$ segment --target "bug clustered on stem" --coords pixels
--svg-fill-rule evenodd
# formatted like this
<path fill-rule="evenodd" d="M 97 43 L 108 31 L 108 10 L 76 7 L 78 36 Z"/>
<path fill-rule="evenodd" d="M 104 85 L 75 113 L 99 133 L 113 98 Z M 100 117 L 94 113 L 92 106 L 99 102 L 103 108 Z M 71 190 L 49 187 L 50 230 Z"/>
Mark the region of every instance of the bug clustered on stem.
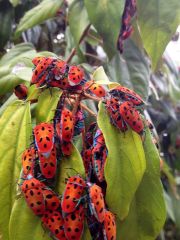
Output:
<path fill-rule="evenodd" d="M 129 128 L 141 135 L 144 133 L 144 122 L 139 111 L 144 103 L 141 97 L 132 90 L 122 86 L 118 86 L 110 90 L 91 79 L 80 66 L 71 65 L 61 59 L 50 57 L 37 57 L 32 60 L 34 67 L 33 74 L 30 85 L 34 84 L 43 91 L 46 88 L 59 88 L 62 92 L 56 108 L 53 120 L 50 122 L 43 122 L 35 126 L 33 130 L 33 143 L 22 153 L 22 176 L 21 191 L 28 205 L 35 215 L 39 216 L 43 224 L 49 231 L 51 236 L 57 239 L 80 240 L 84 230 L 84 223 L 86 222 L 93 239 L 116 240 L 116 227 L 115 214 L 110 211 L 105 201 L 106 189 L 106 180 L 104 174 L 104 169 L 108 153 L 103 133 L 98 126 L 95 113 L 85 105 L 84 100 L 102 101 L 105 107 L 111 123 L 117 128 L 119 132 L 125 132 Z M 58 174 L 62 161 L 67 161 L 75 149 L 73 143 L 75 136 L 82 137 L 83 146 L 81 153 L 85 171 L 85 177 L 77 173 L 73 176 L 68 177 L 65 181 L 65 186 L 63 194 L 61 196 L 55 191 L 55 187 Z M 21 99 L 26 99 L 28 89 L 21 84 L 15 88 L 15 94 Z M 86 122 L 87 113 L 93 115 L 94 121 L 88 124 Z"/>

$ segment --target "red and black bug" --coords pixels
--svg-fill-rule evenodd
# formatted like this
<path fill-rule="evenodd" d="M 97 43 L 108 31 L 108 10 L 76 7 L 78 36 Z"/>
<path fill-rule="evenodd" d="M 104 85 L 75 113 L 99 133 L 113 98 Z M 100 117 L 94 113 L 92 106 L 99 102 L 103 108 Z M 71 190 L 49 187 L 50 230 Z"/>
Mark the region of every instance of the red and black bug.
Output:
<path fill-rule="evenodd" d="M 32 63 L 36 66 L 42 61 L 46 60 L 47 58 L 43 56 L 38 56 L 32 59 Z"/>
<path fill-rule="evenodd" d="M 64 108 L 61 113 L 60 128 L 60 138 L 63 143 L 63 141 L 67 141 L 67 142 L 72 140 L 73 135 L 74 131 L 74 124 L 73 115 L 71 111 L 66 108 Z"/>
<path fill-rule="evenodd" d="M 127 130 L 127 126 L 122 117 L 120 114 L 119 109 L 120 103 L 117 98 L 115 98 L 111 97 L 111 98 L 106 100 L 106 108 L 110 116 L 111 123 L 120 130 L 124 132 L 125 131 Z"/>
<path fill-rule="evenodd" d="M 104 197 L 102 191 L 102 190 L 98 185 L 94 184 L 88 183 L 88 185 L 89 201 L 88 206 L 90 210 L 92 216 L 93 215 L 101 224 L 104 220 L 105 216 L 105 206 Z"/>
<path fill-rule="evenodd" d="M 79 108 L 74 117 L 75 122 L 74 125 L 74 136 L 76 136 L 80 134 L 82 134 L 80 133 L 84 130 L 85 126 L 84 122 L 85 116 L 82 110 Z"/>
<path fill-rule="evenodd" d="M 74 212 L 68 214 L 64 219 L 64 230 L 66 238 L 69 240 L 75 239 L 76 240 L 80 240 L 83 232 L 84 223 L 85 211 L 84 207 L 80 204 L 75 210 Z"/>
<path fill-rule="evenodd" d="M 104 238 L 104 239 L 111 240 L 116 240 L 116 226 L 115 217 L 110 211 L 106 210 L 105 211 L 105 215 L 103 224 L 104 228 L 103 230 Z"/>
<path fill-rule="evenodd" d="M 44 154 L 49 155 L 52 149 L 53 149 L 54 143 L 54 129 L 52 124 L 50 123 L 41 123 L 36 126 L 35 126 L 33 131 L 34 133 L 35 143 L 37 148 L 40 153 Z"/>
<path fill-rule="evenodd" d="M 126 101 L 127 102 L 123 102 L 120 106 L 120 108 L 119 110 L 122 117 L 125 122 L 136 132 L 140 134 L 142 134 L 144 129 L 144 126 L 143 121 L 140 114 L 137 109 L 134 108 L 132 102 Z"/>
<path fill-rule="evenodd" d="M 39 163 L 41 171 L 41 172 L 46 179 L 47 177 L 47 179 L 55 177 L 56 172 L 57 168 L 57 162 L 56 153 L 56 149 L 55 145 L 54 145 L 50 153 L 46 156 L 40 152 L 38 152 L 39 159 Z"/>
<path fill-rule="evenodd" d="M 86 149 L 87 149 L 91 148 L 93 144 L 93 137 L 96 130 L 97 124 L 98 123 L 94 122 L 93 123 L 92 122 L 86 132 L 85 139 L 85 144 L 84 142 Z"/>
<path fill-rule="evenodd" d="M 68 81 L 71 86 L 74 86 L 79 85 L 83 82 L 85 74 L 84 76 L 84 72 L 83 69 L 77 66 L 70 66 L 68 73 Z"/>
<path fill-rule="evenodd" d="M 53 211 L 47 210 L 44 214 L 42 218 L 41 219 L 42 222 L 45 227 L 50 230 L 52 234 L 57 238 L 55 239 L 62 240 L 67 240 L 66 236 L 65 238 L 64 227 L 64 221 L 62 215 L 60 211 Z"/>
<path fill-rule="evenodd" d="M 70 213 L 74 212 L 77 207 L 80 203 L 80 201 L 83 195 L 86 185 L 85 181 L 80 176 L 76 175 L 77 176 L 70 177 L 67 182 L 66 185 L 63 195 L 61 204 L 62 210 L 65 213 Z"/>
<path fill-rule="evenodd" d="M 54 63 L 58 60 L 56 59 L 51 57 L 47 57 L 40 60 L 40 61 L 35 68 L 33 72 L 33 75 L 31 80 L 31 84 L 35 84 L 39 87 L 46 84 L 49 80 L 52 74 L 51 75 L 51 71 L 54 67 Z"/>
<path fill-rule="evenodd" d="M 91 172 L 92 166 L 92 149 L 90 148 L 88 149 L 84 149 L 81 154 L 82 156 L 82 158 L 85 170 L 86 175 L 88 178 Z"/>
<path fill-rule="evenodd" d="M 70 156 L 71 155 L 73 150 L 73 146 L 72 142 L 68 141 L 70 142 L 64 141 L 61 143 L 61 149 L 62 153 L 66 156 Z"/>
<path fill-rule="evenodd" d="M 91 80 L 87 82 L 86 82 L 84 86 L 84 91 L 89 94 L 92 95 L 99 97 L 105 97 L 106 95 L 106 91 L 103 86 L 102 86 L 99 84 L 95 82 L 93 81 L 95 80 Z"/>
<path fill-rule="evenodd" d="M 134 91 L 122 86 L 117 86 L 117 87 L 111 90 L 110 93 L 112 96 L 118 98 L 120 100 L 129 101 L 133 103 L 134 105 L 138 106 L 144 104 L 144 102 L 140 95 L 139 95 L 136 93 Z"/>
<path fill-rule="evenodd" d="M 23 183 L 21 187 L 22 192 L 29 207 L 31 208 L 35 215 L 43 215 L 45 211 L 45 204 L 43 195 L 42 191 L 42 187 L 45 187 L 45 185 L 41 182 L 30 175 L 28 175 L 26 180 Z"/>
<path fill-rule="evenodd" d="M 124 40 L 125 40 L 130 36 L 133 31 L 132 23 L 132 19 L 136 14 L 137 11 L 136 6 L 136 0 L 126 0 L 122 17 L 121 22 L 121 27 L 120 32 L 118 38 L 117 47 L 121 54 L 123 51 L 123 44 Z"/>
<path fill-rule="evenodd" d="M 59 208 L 61 203 L 60 199 L 55 192 L 54 193 L 51 189 L 44 187 L 46 188 L 42 188 L 42 192 L 44 200 L 46 210 L 57 210 Z"/>
<path fill-rule="evenodd" d="M 107 156 L 107 149 L 105 143 L 105 139 L 104 139 L 102 131 L 99 129 L 98 128 L 94 137 L 92 152 L 92 164 L 94 172 L 96 176 L 99 181 L 100 182 L 104 181 L 104 168 Z"/>
<path fill-rule="evenodd" d="M 22 163 L 23 173 L 23 177 L 26 178 L 29 174 L 33 176 L 34 176 L 34 169 L 36 156 L 36 152 L 34 148 L 35 147 L 31 147 L 27 149 L 23 152 L 22 157 Z"/>
<path fill-rule="evenodd" d="M 27 89 L 26 85 L 22 84 L 17 85 L 14 89 L 14 94 L 19 98 L 17 99 L 24 100 L 27 98 L 28 88 Z"/>

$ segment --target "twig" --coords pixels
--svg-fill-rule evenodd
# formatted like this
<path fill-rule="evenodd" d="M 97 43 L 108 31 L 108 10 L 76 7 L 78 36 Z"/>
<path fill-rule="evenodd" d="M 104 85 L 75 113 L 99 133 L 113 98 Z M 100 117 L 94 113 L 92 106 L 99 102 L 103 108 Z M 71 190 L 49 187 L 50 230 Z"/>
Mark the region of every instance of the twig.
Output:
<path fill-rule="evenodd" d="M 96 37 L 89 32 L 88 31 L 88 36 L 92 39 L 99 42 L 100 46 L 101 45 L 103 44 L 103 40 Z"/>
<path fill-rule="evenodd" d="M 85 127 L 82 131 L 82 145 L 83 149 L 86 149 L 85 138 L 86 132 L 85 131 Z"/>
<path fill-rule="evenodd" d="M 79 41 L 78 45 L 80 45 L 84 39 L 88 32 L 90 28 L 91 24 L 89 24 L 84 31 Z M 68 64 L 72 59 L 73 57 L 76 53 L 76 48 L 74 47 L 71 52 L 69 56 L 66 61 Z"/>
<path fill-rule="evenodd" d="M 87 98 L 91 99 L 98 102 L 102 100 L 101 98 L 95 97 L 90 95 L 86 93 L 83 93 L 83 95 Z"/>
<path fill-rule="evenodd" d="M 75 101 L 74 107 L 72 111 L 73 117 L 75 115 L 78 110 L 78 108 L 80 104 L 81 99 L 81 95 L 77 96 L 77 97 Z"/>
<path fill-rule="evenodd" d="M 97 117 L 97 114 L 95 113 L 84 104 L 82 103 L 80 103 L 80 105 L 85 111 L 89 112 L 92 116 Z"/>
<path fill-rule="evenodd" d="M 88 57 L 90 57 L 102 62 L 104 62 L 102 59 L 95 55 L 90 53 L 85 53 L 84 55 Z"/>

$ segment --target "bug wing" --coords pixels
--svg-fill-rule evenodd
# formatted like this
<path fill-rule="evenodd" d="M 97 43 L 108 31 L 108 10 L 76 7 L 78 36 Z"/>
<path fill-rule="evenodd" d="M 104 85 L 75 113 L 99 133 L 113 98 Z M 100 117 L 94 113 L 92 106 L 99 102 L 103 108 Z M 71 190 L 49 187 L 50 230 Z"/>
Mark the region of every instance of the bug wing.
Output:
<path fill-rule="evenodd" d="M 35 142 L 37 148 L 40 153 L 46 153 L 51 152 L 52 149 L 54 144 L 54 129 L 52 124 L 48 123 L 40 123 L 34 128 L 34 132 Z"/>
<path fill-rule="evenodd" d="M 44 176 L 44 177 L 49 179 L 50 178 L 56 177 L 55 176 L 57 168 L 56 150 L 56 149 L 55 144 L 51 152 L 50 151 L 50 155 L 46 158 L 42 153 L 38 152 L 40 165 L 41 172 Z"/>

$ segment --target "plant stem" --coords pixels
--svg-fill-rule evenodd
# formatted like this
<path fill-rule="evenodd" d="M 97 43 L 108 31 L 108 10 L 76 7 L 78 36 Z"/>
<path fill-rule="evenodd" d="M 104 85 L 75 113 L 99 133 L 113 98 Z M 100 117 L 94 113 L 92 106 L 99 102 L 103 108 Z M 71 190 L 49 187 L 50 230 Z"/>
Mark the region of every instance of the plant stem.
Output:
<path fill-rule="evenodd" d="M 84 55 L 88 57 L 95 58 L 93 59 L 97 60 L 101 62 L 104 62 L 102 59 L 95 55 L 90 53 L 85 53 Z"/>
<path fill-rule="evenodd" d="M 97 117 L 97 114 L 95 113 L 84 104 L 82 103 L 80 103 L 80 105 L 85 111 L 89 112 L 92 116 Z"/>
<path fill-rule="evenodd" d="M 89 24 L 86 28 L 82 34 L 81 38 L 80 39 L 78 45 L 80 45 L 84 39 L 88 32 L 90 28 L 91 24 Z M 68 64 L 70 62 L 76 53 L 76 48 L 74 47 L 71 52 L 69 56 L 66 61 Z"/>
<path fill-rule="evenodd" d="M 86 93 L 83 93 L 83 95 L 87 98 L 91 99 L 98 102 L 102 100 L 101 98 L 95 97 L 90 95 Z"/>
<path fill-rule="evenodd" d="M 101 45 L 103 44 L 103 40 L 96 37 L 89 32 L 88 31 L 88 36 L 92 39 L 99 42 L 100 46 Z"/>

